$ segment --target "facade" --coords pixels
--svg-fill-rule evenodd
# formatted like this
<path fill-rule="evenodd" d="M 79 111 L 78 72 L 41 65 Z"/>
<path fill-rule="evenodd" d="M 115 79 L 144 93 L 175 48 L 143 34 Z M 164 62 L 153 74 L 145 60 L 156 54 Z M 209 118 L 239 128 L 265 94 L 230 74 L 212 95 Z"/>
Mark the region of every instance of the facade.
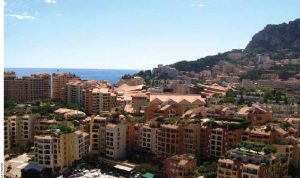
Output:
<path fill-rule="evenodd" d="M 9 151 L 11 147 L 11 143 L 10 132 L 9 120 L 8 119 L 4 119 L 4 151 Z"/>
<path fill-rule="evenodd" d="M 232 120 L 231 122 L 227 120 L 221 120 L 223 119 L 216 120 L 212 125 L 210 119 L 203 119 L 202 118 L 203 122 L 201 125 L 199 142 L 200 148 L 199 147 L 200 157 L 206 158 L 211 157 L 213 157 L 218 158 L 224 155 L 228 150 L 232 149 L 234 145 L 238 143 L 242 140 L 241 136 L 243 132 L 245 125 L 241 124 L 246 121 L 244 120 L 235 120 L 237 121 Z M 233 123 L 234 127 L 230 125 Z"/>
<path fill-rule="evenodd" d="M 75 81 L 69 81 L 67 84 L 67 103 L 71 103 L 80 105 L 81 101 L 81 91 L 83 87 L 83 85 L 82 81 L 78 80 L 73 80 Z"/>
<path fill-rule="evenodd" d="M 49 101 L 51 98 L 51 90 L 50 86 L 51 76 L 47 74 L 33 74 L 30 76 L 28 76 L 20 78 L 14 77 L 13 73 L 5 73 L 4 80 L 4 101 L 13 100 L 17 100 L 15 101 L 23 103 L 25 102 L 32 103 L 30 102 L 45 101 Z"/>
<path fill-rule="evenodd" d="M 187 178 L 191 177 L 192 174 L 196 167 L 196 165 L 197 161 L 195 157 L 189 154 L 184 154 L 180 155 L 176 155 L 165 159 L 164 162 L 164 177 L 169 178 Z"/>
<path fill-rule="evenodd" d="M 245 129 L 245 130 L 242 135 L 242 140 L 245 141 L 260 142 L 268 144 L 272 144 L 275 138 L 275 132 L 270 130 L 271 131 L 266 131 L 266 128 L 264 127 L 255 127 L 252 129 L 248 129 L 250 128 Z"/>
<path fill-rule="evenodd" d="M 190 123 L 183 126 L 184 128 L 183 133 L 184 137 L 183 141 L 184 147 L 184 153 L 187 154 L 191 154 L 197 156 L 199 156 L 200 152 L 199 147 L 200 149 L 200 143 L 199 139 L 200 135 L 200 124 L 194 124 Z"/>
<path fill-rule="evenodd" d="M 284 121 L 290 124 L 291 127 L 296 130 L 298 134 L 297 133 L 296 137 L 300 137 L 300 118 L 285 118 Z"/>
<path fill-rule="evenodd" d="M 138 134 L 138 139 L 139 143 L 138 146 L 144 150 L 150 151 L 153 153 L 157 153 L 157 143 L 156 136 L 159 128 L 158 127 L 156 124 L 152 123 L 148 122 L 150 123 L 148 123 L 141 125 L 140 132 L 139 136 Z"/>
<path fill-rule="evenodd" d="M 157 132 L 157 156 L 161 158 L 165 158 L 178 154 L 183 154 L 184 152 L 184 133 L 183 135 L 184 130 L 182 126 L 176 125 L 164 125 L 162 124 Z"/>
<path fill-rule="evenodd" d="M 127 125 L 124 123 L 112 124 L 114 123 L 108 123 L 106 126 L 106 156 L 116 160 L 117 159 L 121 159 L 125 157 L 126 156 L 126 152 L 127 134 Z"/>
<path fill-rule="evenodd" d="M 272 113 L 269 111 L 268 111 L 260 106 L 256 104 L 254 104 L 250 107 L 244 107 L 239 110 L 237 114 L 240 117 L 250 120 L 254 125 L 257 124 L 261 124 L 266 122 L 272 118 Z"/>
<path fill-rule="evenodd" d="M 106 129 L 107 119 L 103 117 L 96 116 L 91 118 L 91 122 L 90 127 L 91 127 L 90 131 L 91 139 L 91 153 L 96 154 L 105 155 L 106 153 Z"/>
<path fill-rule="evenodd" d="M 116 95 L 108 90 L 108 88 L 94 88 L 92 92 L 92 113 L 96 113 L 106 112 L 110 112 L 112 108 L 116 107 Z"/>
<path fill-rule="evenodd" d="M 178 116 L 180 117 L 184 114 L 185 108 L 192 107 L 196 107 L 205 105 L 205 100 L 199 95 L 187 95 L 167 94 L 152 94 L 154 95 L 150 95 L 150 101 L 149 105 L 145 108 L 145 117 L 149 120 L 151 120 L 160 116 L 165 117 L 173 117 Z"/>
<path fill-rule="evenodd" d="M 53 100 L 58 102 L 67 103 L 68 96 L 67 93 L 67 83 L 72 80 L 76 80 L 80 79 L 79 77 L 75 76 L 75 74 L 68 73 L 64 73 L 58 74 L 53 73 L 52 76 L 52 98 Z"/>
<path fill-rule="evenodd" d="M 35 155 L 34 160 L 37 164 L 46 168 L 52 169 L 52 171 L 56 170 L 60 170 L 67 166 L 72 166 L 75 160 L 79 160 L 86 155 L 89 151 L 89 136 L 86 132 L 77 131 L 72 133 L 58 133 L 49 135 L 45 135 L 35 136 L 34 139 Z"/>
<path fill-rule="evenodd" d="M 112 86 L 106 81 L 81 80 L 73 80 L 67 83 L 67 85 L 68 91 L 67 89 L 68 97 L 67 103 L 71 103 L 76 104 L 86 112 L 89 114 L 96 113 L 98 113 L 103 110 L 108 111 L 108 110 L 116 105 L 116 95 L 113 94 L 115 93 L 112 93 L 107 89 Z"/>
<path fill-rule="evenodd" d="M 16 115 L 5 117 L 4 122 L 4 130 L 5 150 L 7 150 L 7 151 L 11 148 L 15 147 L 19 145 L 26 145 L 27 143 L 31 143 L 33 142 L 34 132 L 34 126 L 37 115 L 31 115 L 25 114 L 27 115 L 19 116 Z"/>
<path fill-rule="evenodd" d="M 147 95 L 146 95 L 142 93 L 138 93 L 140 94 L 136 94 L 132 96 L 132 107 L 133 109 L 139 111 L 137 110 L 141 110 L 144 107 L 146 107 L 148 103 L 148 99 Z"/>

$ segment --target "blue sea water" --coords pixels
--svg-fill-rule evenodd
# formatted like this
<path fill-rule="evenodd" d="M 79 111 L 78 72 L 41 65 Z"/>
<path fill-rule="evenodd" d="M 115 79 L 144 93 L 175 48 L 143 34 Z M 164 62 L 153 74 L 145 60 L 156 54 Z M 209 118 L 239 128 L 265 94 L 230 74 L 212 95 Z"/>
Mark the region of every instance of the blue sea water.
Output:
<path fill-rule="evenodd" d="M 51 75 L 53 73 L 73 73 L 85 80 L 106 80 L 115 85 L 124 74 L 133 74 L 138 72 L 140 70 L 136 70 L 110 69 L 66 69 L 62 68 L 58 69 L 54 68 L 5 68 L 5 70 L 14 71 L 18 77 L 27 76 L 37 73 L 46 73 Z"/>

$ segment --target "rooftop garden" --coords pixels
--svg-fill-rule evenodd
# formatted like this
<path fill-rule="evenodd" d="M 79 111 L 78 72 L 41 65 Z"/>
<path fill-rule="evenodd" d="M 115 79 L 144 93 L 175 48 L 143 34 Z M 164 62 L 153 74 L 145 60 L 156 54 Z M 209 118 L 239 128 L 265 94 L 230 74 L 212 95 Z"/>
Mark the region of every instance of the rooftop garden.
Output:
<path fill-rule="evenodd" d="M 260 142 L 254 142 L 246 141 L 244 142 L 243 142 L 236 144 L 236 149 L 237 147 L 240 151 L 251 152 L 262 153 L 266 154 L 275 153 L 277 152 L 277 149 L 273 146 L 269 144 L 267 144 Z"/>
<path fill-rule="evenodd" d="M 75 129 L 72 124 L 68 123 L 57 123 L 59 124 L 55 124 L 49 125 L 47 130 L 45 130 L 37 132 L 37 135 L 54 135 L 52 134 L 58 135 L 71 133 L 75 131 Z"/>
<path fill-rule="evenodd" d="M 162 124 L 177 124 L 179 120 L 179 118 L 167 118 L 159 117 L 159 119 L 158 117 L 156 121 L 161 123 Z"/>
<path fill-rule="evenodd" d="M 85 119 L 85 115 L 81 114 L 75 114 L 71 116 L 70 116 L 69 120 L 73 121 L 76 120 L 78 121 L 81 120 Z"/>
<path fill-rule="evenodd" d="M 212 118 L 204 124 L 214 127 L 228 127 L 229 129 L 246 128 L 252 123 L 248 120 L 240 118 Z M 222 123 L 219 121 L 223 121 Z"/>
<path fill-rule="evenodd" d="M 65 105 L 60 103 L 52 102 L 47 102 L 43 103 L 39 102 L 28 104 L 20 104 L 18 103 L 14 100 L 8 100 L 10 101 L 5 101 L 4 106 L 4 114 L 5 116 L 18 115 L 22 115 L 30 113 L 38 113 L 43 116 L 48 116 L 52 115 L 54 111 L 60 108 L 64 108 L 73 109 L 79 110 L 79 106 L 75 104 L 69 104 Z"/>

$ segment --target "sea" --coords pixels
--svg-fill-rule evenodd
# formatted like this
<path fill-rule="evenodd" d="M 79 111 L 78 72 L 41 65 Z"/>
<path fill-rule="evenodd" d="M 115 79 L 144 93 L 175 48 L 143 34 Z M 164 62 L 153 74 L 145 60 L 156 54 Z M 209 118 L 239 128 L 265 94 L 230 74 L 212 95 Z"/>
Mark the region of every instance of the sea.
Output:
<path fill-rule="evenodd" d="M 3 70 L 8 71 L 14 71 L 18 77 L 28 76 L 32 74 L 41 73 L 46 73 L 51 75 L 54 73 L 71 73 L 75 74 L 81 78 L 81 79 L 88 80 L 106 80 L 113 84 L 119 83 L 118 82 L 124 74 L 133 74 L 138 72 L 139 70 L 119 69 L 81 69 L 51 68 L 6 68 Z"/>

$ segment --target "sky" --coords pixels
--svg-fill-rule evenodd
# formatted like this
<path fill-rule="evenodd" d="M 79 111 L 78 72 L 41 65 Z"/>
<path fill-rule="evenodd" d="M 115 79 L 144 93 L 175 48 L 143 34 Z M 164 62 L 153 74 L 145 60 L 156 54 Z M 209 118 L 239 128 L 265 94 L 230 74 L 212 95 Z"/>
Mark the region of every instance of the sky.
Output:
<path fill-rule="evenodd" d="M 104 69 L 151 69 L 159 64 L 169 64 L 183 60 L 195 60 L 208 55 L 212 55 L 234 49 L 241 49 L 245 47 L 255 33 L 261 30 L 268 24 L 279 24 L 300 18 L 300 0 L 294 0 L 171 0 L 4 0 L 4 67 L 47 68 L 81 68 Z"/>

